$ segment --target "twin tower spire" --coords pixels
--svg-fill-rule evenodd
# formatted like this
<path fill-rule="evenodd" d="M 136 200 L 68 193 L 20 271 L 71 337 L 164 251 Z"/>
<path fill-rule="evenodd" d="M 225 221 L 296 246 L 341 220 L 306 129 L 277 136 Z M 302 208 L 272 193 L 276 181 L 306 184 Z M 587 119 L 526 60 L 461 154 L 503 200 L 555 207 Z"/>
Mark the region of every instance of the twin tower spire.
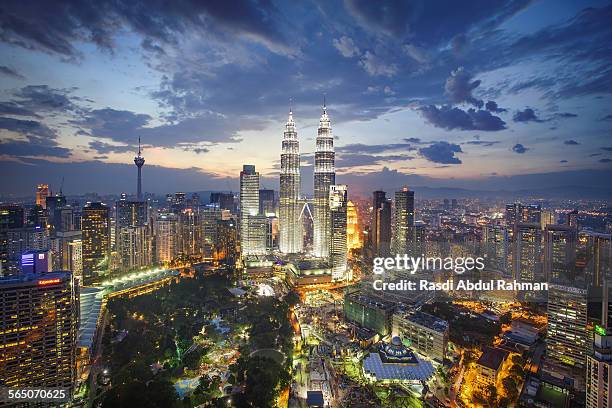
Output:
<path fill-rule="evenodd" d="M 300 219 L 301 207 L 301 202 L 299 141 L 291 107 L 282 142 L 280 182 L 279 220 L 280 234 L 279 251 L 287 254 L 303 252 L 303 224 Z M 326 104 L 324 99 L 316 140 L 314 180 L 313 232 L 314 256 L 325 258 L 329 256 L 330 226 L 329 191 L 331 185 L 335 184 L 335 157 L 330 119 L 327 113 Z"/>

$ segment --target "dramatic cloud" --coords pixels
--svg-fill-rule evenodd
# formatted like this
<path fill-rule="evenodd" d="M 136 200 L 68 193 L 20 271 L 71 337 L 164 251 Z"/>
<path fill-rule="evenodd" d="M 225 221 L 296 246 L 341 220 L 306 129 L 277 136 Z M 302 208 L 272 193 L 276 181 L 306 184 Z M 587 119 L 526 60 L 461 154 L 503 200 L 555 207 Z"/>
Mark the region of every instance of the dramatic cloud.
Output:
<path fill-rule="evenodd" d="M 398 73 L 398 66 L 392 63 L 390 64 L 383 59 L 373 53 L 367 50 L 359 63 L 367 73 L 371 76 L 378 76 L 391 77 Z"/>
<path fill-rule="evenodd" d="M 341 153 L 336 160 L 336 168 L 346 168 L 363 166 L 374 165 L 380 165 L 383 163 L 412 160 L 415 157 L 408 155 L 399 155 L 377 156 L 362 154 Z"/>
<path fill-rule="evenodd" d="M 278 11 L 272 3 L 265 3 L 247 0 L 240 0 L 231 4 L 212 1 L 204 2 L 187 0 L 182 2 L 173 3 L 171 7 L 163 2 L 148 2 L 119 0 L 115 2 L 82 1 L 50 2 L 42 0 L 26 3 L 16 0 L 3 1 L 3 11 L 0 15 L 0 40 L 21 47 L 59 54 L 69 58 L 81 57 L 74 43 L 84 41 L 92 42 L 102 49 L 113 50 L 115 46 L 115 36 L 123 27 L 131 30 L 150 40 L 165 44 L 177 44 L 179 35 L 185 35 L 189 32 L 204 33 L 213 33 L 222 28 L 228 33 L 262 44 L 275 52 L 289 52 L 290 48 L 275 22 L 279 19 Z"/>
<path fill-rule="evenodd" d="M 360 51 L 351 38 L 343 35 L 340 39 L 334 39 L 333 42 L 334 47 L 339 51 L 341 55 L 347 58 L 354 57 L 360 55 Z"/>
<path fill-rule="evenodd" d="M 19 79 L 25 79 L 25 77 L 13 69 L 9 67 L 5 66 L 0 66 L 0 74 L 11 77 Z"/>
<path fill-rule="evenodd" d="M 568 163 L 568 160 L 560 160 L 559 163 Z"/>
<path fill-rule="evenodd" d="M 396 143 L 394 144 L 366 145 L 364 144 L 352 144 L 341 146 L 336 147 L 336 151 L 342 153 L 365 154 L 375 154 L 392 151 L 398 152 L 404 150 L 410 151 L 417 150 L 411 144 L 407 143 Z"/>
<path fill-rule="evenodd" d="M 18 157 L 48 156 L 66 158 L 70 156 L 70 150 L 59 146 L 55 140 L 57 136 L 54 131 L 38 121 L 17 119 L 5 117 L 0 117 L 0 152 L 6 155 Z M 16 133 L 16 137 L 12 135 Z"/>
<path fill-rule="evenodd" d="M 506 112 L 507 110 L 508 109 L 500 108 L 498 105 L 495 101 L 487 101 L 485 105 L 485 109 L 491 112 L 498 113 Z"/>
<path fill-rule="evenodd" d="M 580 143 L 574 140 L 567 140 L 563 142 L 565 143 L 563 144 L 568 145 L 579 145 Z"/>
<path fill-rule="evenodd" d="M 514 122 L 536 122 L 540 123 L 545 121 L 537 116 L 534 110 L 530 108 L 527 108 L 522 111 L 518 111 L 514 114 L 513 119 Z"/>
<path fill-rule="evenodd" d="M 612 163 L 612 159 L 608 158 L 603 158 L 605 159 L 600 159 L 599 162 L 602 163 Z"/>
<path fill-rule="evenodd" d="M 500 118 L 491 114 L 488 110 L 478 110 L 470 108 L 466 111 L 456 107 L 451 107 L 446 105 L 439 107 L 432 105 L 427 106 L 422 106 L 418 109 L 428 122 L 436 127 L 452 130 L 458 129 L 463 130 L 498 131 L 506 128 L 506 123 Z"/>
<path fill-rule="evenodd" d="M 522 145 L 523 144 L 515 144 L 512 149 L 514 152 L 519 154 L 523 154 L 529 150 L 529 149 Z"/>
<path fill-rule="evenodd" d="M 118 145 L 114 145 L 110 144 L 100 141 L 96 140 L 89 143 L 89 147 L 99 153 L 99 154 L 118 153 L 134 152 L 134 147 L 130 146 Z"/>
<path fill-rule="evenodd" d="M 38 115 L 32 111 L 26 108 L 22 105 L 18 103 L 11 101 L 6 102 L 0 102 L 0 115 L 28 116 L 38 117 Z"/>
<path fill-rule="evenodd" d="M 476 98 L 472 95 L 472 91 L 476 89 L 480 85 L 481 81 L 477 80 L 472 81 L 472 75 L 466 71 L 460 66 L 457 70 L 451 72 L 451 76 L 446 80 L 445 87 L 445 93 L 453 104 L 468 103 L 480 109 L 483 105 L 483 101 Z"/>
<path fill-rule="evenodd" d="M 459 158 L 455 157 L 455 153 L 463 153 L 460 145 L 450 143 L 443 141 L 434 143 L 427 147 L 420 148 L 419 153 L 428 160 L 436 163 L 447 164 L 461 164 L 462 162 Z"/>
<path fill-rule="evenodd" d="M 561 119 L 570 118 L 574 118 L 578 116 L 577 114 L 566 112 L 562 112 L 564 113 L 555 113 L 553 116 L 553 118 L 563 118 Z"/>
<path fill-rule="evenodd" d="M 473 141 L 469 141 L 465 142 L 465 144 L 474 145 L 481 145 L 485 147 L 489 147 L 494 145 L 497 144 L 502 143 L 499 141 L 494 141 L 476 140 L 471 140 Z"/>
<path fill-rule="evenodd" d="M 603 147 L 600 149 L 607 151 L 612 151 L 612 147 Z"/>

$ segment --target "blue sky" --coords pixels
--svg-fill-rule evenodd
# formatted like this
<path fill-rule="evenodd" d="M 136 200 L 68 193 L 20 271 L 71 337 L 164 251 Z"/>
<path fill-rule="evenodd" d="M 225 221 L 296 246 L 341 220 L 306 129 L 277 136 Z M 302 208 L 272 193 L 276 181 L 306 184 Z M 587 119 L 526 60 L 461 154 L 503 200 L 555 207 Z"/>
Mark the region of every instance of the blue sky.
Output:
<path fill-rule="evenodd" d="M 234 189 L 242 163 L 255 164 L 268 187 L 276 187 L 282 133 L 291 97 L 303 155 L 303 190 L 308 193 L 312 187 L 312 154 L 322 99 L 326 95 L 336 141 L 338 181 L 350 184 L 352 191 L 365 193 L 378 188 L 394 189 L 402 185 L 478 189 L 516 189 L 571 185 L 607 188 L 612 171 L 612 23 L 611 2 L 561 1 L 394 1 L 381 3 L 366 1 L 277 2 L 271 1 L 202 1 L 98 1 L 4 1 L 0 15 L 0 194 L 29 194 L 36 182 L 58 183 L 63 176 L 67 193 L 133 191 L 135 170 L 131 164 L 139 135 L 145 147 L 144 190 L 158 193 L 176 190 Z"/>

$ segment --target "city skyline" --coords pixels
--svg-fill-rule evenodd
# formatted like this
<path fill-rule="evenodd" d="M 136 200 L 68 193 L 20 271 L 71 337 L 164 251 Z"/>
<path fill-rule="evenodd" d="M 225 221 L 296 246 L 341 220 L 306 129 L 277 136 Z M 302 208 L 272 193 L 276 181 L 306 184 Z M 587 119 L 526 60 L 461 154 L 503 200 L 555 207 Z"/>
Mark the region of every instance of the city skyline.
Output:
<path fill-rule="evenodd" d="M 401 2 L 390 3 L 382 10 L 370 10 L 367 3 L 349 1 L 341 3 L 257 6 L 245 1 L 240 14 L 221 5 L 190 5 L 167 9 L 151 5 L 148 22 L 139 21 L 132 12 L 137 5 L 95 7 L 89 3 L 61 4 L 50 19 L 45 6 L 31 8 L 15 2 L 4 3 L 0 53 L 6 57 L 1 68 L 0 170 L 4 177 L 0 194 L 29 195 L 32 184 L 46 183 L 56 187 L 64 176 L 66 194 L 132 192 L 134 184 L 133 160 L 140 136 L 148 159 L 142 178 L 144 192 L 238 190 L 238 173 L 245 162 L 258 166 L 263 187 L 278 189 L 279 141 L 291 97 L 301 148 L 302 192 L 311 195 L 317 122 L 324 94 L 334 123 L 337 182 L 351 186 L 351 192 L 366 194 L 377 188 L 389 190 L 403 186 L 489 190 L 514 190 L 581 186 L 587 190 L 610 191 L 605 181 L 612 175 L 610 91 L 610 18 L 612 7 L 609 2 L 504 2 L 463 7 L 451 4 L 445 18 L 425 3 L 411 8 Z"/>

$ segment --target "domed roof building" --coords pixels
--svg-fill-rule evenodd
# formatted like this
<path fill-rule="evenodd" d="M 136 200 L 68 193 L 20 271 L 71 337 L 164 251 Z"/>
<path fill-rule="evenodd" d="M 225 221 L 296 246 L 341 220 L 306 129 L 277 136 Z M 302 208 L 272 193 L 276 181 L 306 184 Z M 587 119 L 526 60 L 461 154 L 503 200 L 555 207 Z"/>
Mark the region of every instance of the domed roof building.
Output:
<path fill-rule="evenodd" d="M 410 348 L 403 344 L 401 338 L 396 336 L 388 343 L 381 343 L 377 352 L 370 353 L 363 361 L 363 366 L 364 376 L 371 381 L 376 382 L 391 382 L 420 383 L 429 379 L 434 375 L 435 369 L 430 361 L 419 358 Z"/>

